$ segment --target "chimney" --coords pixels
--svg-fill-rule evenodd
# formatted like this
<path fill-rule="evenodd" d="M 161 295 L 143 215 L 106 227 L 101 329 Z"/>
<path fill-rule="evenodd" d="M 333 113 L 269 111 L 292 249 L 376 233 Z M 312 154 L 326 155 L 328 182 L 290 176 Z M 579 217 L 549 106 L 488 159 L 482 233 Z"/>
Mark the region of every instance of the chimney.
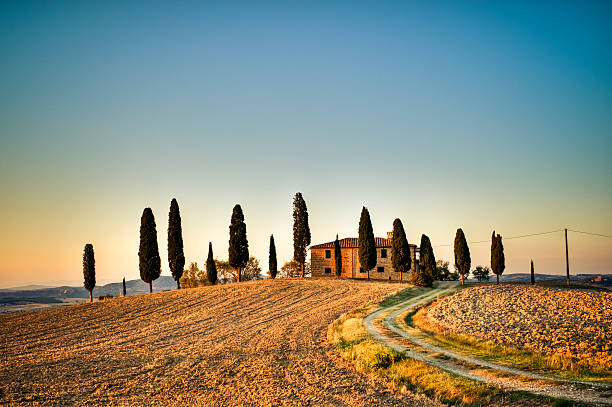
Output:
<path fill-rule="evenodd" d="M 388 240 L 392 240 L 393 234 L 393 232 L 387 232 L 387 238 Z"/>

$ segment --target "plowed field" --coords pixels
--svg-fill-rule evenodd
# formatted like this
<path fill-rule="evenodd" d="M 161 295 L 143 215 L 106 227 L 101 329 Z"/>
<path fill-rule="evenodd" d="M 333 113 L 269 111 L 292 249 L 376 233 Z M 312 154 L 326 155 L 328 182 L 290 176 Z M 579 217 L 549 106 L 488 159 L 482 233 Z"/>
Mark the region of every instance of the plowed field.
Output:
<path fill-rule="evenodd" d="M 375 378 L 357 372 L 347 363 L 340 359 L 325 341 L 327 326 L 341 314 L 367 302 L 384 298 L 404 287 L 396 284 L 339 280 L 307 280 L 292 279 L 242 283 L 112 299 L 100 302 L 44 311 L 0 316 L 0 404 L 135 404 L 181 404 L 218 406 L 233 405 L 304 405 L 393 406 L 407 403 L 420 405 L 430 403 L 421 397 L 391 391 Z"/>

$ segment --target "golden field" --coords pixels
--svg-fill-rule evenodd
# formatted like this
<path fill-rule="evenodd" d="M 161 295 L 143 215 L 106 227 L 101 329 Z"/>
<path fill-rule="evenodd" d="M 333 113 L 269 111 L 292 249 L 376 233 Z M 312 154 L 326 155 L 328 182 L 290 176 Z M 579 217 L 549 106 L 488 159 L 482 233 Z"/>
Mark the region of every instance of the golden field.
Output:
<path fill-rule="evenodd" d="M 30 405 L 35 404 L 78 405 L 87 404 L 139 405 L 146 404 L 164 405 L 181 404 L 221 406 L 226 405 L 306 405 L 390 406 L 426 402 L 423 398 L 392 391 L 376 378 L 358 373 L 337 355 L 326 341 L 327 328 L 339 315 L 370 301 L 379 301 L 407 286 L 398 284 L 329 279 L 315 280 L 286 279 L 260 281 L 133 296 L 50 310 L 0 316 L 0 404 Z"/>

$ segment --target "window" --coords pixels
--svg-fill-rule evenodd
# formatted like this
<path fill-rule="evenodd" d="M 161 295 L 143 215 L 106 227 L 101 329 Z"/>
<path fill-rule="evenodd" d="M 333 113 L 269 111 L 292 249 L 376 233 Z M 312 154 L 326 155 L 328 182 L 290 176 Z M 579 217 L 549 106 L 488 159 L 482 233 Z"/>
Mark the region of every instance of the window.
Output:
<path fill-rule="evenodd" d="M 365 269 L 364 271 L 363 267 L 360 267 L 360 273 L 365 273 Z"/>
<path fill-rule="evenodd" d="M 327 274 L 331 274 L 331 268 L 325 268 L 325 273 Z"/>
<path fill-rule="evenodd" d="M 387 258 L 387 249 L 381 249 L 381 258 Z"/>
<path fill-rule="evenodd" d="M 331 250 L 326 250 L 325 253 L 325 258 L 329 258 L 327 259 L 331 258 Z"/>
<path fill-rule="evenodd" d="M 381 273 L 384 272 L 384 267 L 377 267 L 377 272 Z"/>

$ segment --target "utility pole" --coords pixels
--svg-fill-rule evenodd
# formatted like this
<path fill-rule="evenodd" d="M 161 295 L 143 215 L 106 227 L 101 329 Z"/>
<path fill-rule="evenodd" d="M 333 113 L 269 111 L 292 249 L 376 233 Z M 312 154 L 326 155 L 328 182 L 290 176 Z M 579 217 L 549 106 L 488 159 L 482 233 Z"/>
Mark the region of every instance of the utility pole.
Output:
<path fill-rule="evenodd" d="M 568 287 L 570 284 L 569 263 L 568 256 L 568 250 L 567 229 L 568 228 L 564 229 L 565 235 L 565 242 L 566 266 L 566 280 Z"/>

